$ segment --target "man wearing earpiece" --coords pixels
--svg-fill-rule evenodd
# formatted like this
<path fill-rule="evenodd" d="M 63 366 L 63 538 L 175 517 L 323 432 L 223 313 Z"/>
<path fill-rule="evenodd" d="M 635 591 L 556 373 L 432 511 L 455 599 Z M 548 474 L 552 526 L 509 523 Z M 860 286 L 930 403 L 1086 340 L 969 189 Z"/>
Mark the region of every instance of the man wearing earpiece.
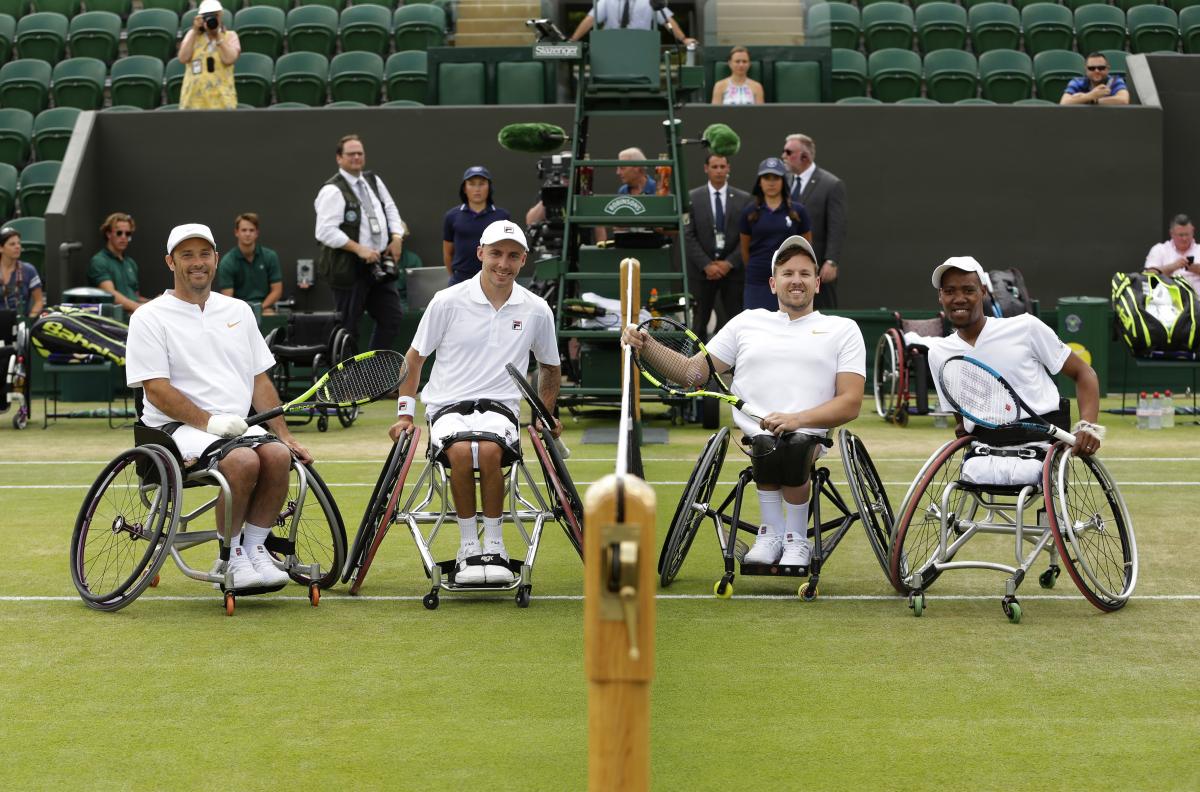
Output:
<path fill-rule="evenodd" d="M 667 27 L 678 42 L 685 45 L 696 43 L 695 39 L 686 36 L 676 21 L 665 0 L 596 0 L 592 8 L 570 37 L 571 41 L 580 41 L 595 27 L 602 29 L 625 29 L 654 30 L 660 25 Z"/>

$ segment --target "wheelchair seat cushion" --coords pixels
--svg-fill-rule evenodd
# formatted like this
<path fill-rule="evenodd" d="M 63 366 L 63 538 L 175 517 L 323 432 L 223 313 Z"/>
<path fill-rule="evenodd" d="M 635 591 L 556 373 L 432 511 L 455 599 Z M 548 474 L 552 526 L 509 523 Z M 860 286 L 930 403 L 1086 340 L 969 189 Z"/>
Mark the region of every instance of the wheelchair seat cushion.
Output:
<path fill-rule="evenodd" d="M 1049 443 L 1044 442 L 1009 446 L 996 447 L 974 442 L 964 457 L 961 477 L 963 482 L 980 486 L 997 494 L 1017 494 L 1023 485 L 1038 484 L 1041 480 Z M 1016 488 L 1010 493 L 1000 491 L 1004 488 Z"/>
<path fill-rule="evenodd" d="M 301 345 L 287 345 L 278 343 L 271 346 L 271 352 L 278 358 L 283 358 L 292 362 L 309 363 L 319 354 L 329 354 L 329 345 L 325 344 Z"/>
<path fill-rule="evenodd" d="M 186 472 L 209 469 L 236 447 L 251 447 L 267 442 L 278 442 L 277 438 L 270 434 L 261 426 L 251 426 L 243 436 L 232 441 L 181 423 L 171 423 L 156 428 L 139 423 L 134 426 L 135 445 L 157 444 L 167 449 L 174 457 L 180 468 Z"/>
<path fill-rule="evenodd" d="M 771 434 L 760 434 L 743 441 L 749 443 L 755 481 L 762 484 L 797 487 L 809 482 L 813 463 L 823 445 L 829 445 L 825 438 L 801 432 L 791 432 L 777 437 Z"/>

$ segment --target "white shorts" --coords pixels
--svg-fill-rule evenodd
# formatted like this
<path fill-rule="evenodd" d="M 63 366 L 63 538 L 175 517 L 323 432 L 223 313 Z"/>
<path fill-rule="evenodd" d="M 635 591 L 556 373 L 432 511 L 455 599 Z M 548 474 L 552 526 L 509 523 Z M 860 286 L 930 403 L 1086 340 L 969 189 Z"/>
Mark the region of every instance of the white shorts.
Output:
<path fill-rule="evenodd" d="M 464 432 L 483 432 L 498 435 L 510 446 L 516 445 L 518 436 L 517 426 L 506 416 L 495 411 L 475 412 L 467 415 L 451 412 L 442 416 L 430 426 L 430 438 L 434 448 L 440 451 L 444 440 L 453 435 Z M 429 408 L 429 415 L 437 411 L 433 408 Z"/>
<path fill-rule="evenodd" d="M 174 431 L 172 437 L 185 463 L 190 462 L 200 457 L 209 446 L 226 439 L 185 424 Z M 244 435 L 252 437 L 267 434 L 266 429 L 259 424 L 248 428 Z"/>
<path fill-rule="evenodd" d="M 963 461 L 962 476 L 964 480 L 979 484 L 988 484 L 1004 486 L 1017 486 L 1040 483 L 1045 460 L 1016 457 L 976 456 Z"/>

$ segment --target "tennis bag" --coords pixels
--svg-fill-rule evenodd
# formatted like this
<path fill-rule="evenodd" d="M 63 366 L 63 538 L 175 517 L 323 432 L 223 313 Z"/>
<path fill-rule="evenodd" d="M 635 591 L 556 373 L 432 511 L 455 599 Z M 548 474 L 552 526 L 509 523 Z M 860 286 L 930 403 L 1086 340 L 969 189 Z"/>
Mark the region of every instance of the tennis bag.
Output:
<path fill-rule="evenodd" d="M 1196 339 L 1196 307 L 1197 297 L 1194 287 L 1185 279 L 1174 279 L 1154 271 L 1136 273 L 1116 273 L 1111 280 L 1111 302 L 1117 317 L 1121 337 L 1135 355 L 1145 355 L 1155 351 L 1189 351 L 1194 348 Z"/>
<path fill-rule="evenodd" d="M 1002 317 L 1011 317 L 1032 312 L 1032 299 L 1027 289 L 1021 270 L 1015 268 L 992 270 L 988 273 L 992 286 L 992 294 L 993 314 Z"/>
<path fill-rule="evenodd" d="M 33 346 L 41 357 L 48 358 L 57 363 L 81 363 L 99 359 L 109 360 L 122 368 L 125 364 L 128 325 L 112 318 L 99 315 L 94 309 L 77 305 L 60 305 L 51 307 L 34 324 L 30 333 Z"/>

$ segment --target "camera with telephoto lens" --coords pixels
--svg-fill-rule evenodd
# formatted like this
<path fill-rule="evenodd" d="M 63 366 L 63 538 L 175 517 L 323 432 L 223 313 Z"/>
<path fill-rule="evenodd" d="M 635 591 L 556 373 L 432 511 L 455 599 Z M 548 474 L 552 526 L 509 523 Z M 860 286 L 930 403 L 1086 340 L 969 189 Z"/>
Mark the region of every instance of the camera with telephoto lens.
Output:
<path fill-rule="evenodd" d="M 220 24 L 219 13 L 208 13 L 202 15 L 204 22 L 204 26 L 209 30 L 216 30 Z"/>
<path fill-rule="evenodd" d="M 383 255 L 379 261 L 370 263 L 370 272 L 375 282 L 380 284 L 395 281 L 398 277 L 398 268 L 395 260 L 388 256 Z"/>
<path fill-rule="evenodd" d="M 571 175 L 571 153 L 566 152 L 538 159 L 539 198 L 545 211 L 545 219 L 529 228 L 531 247 L 554 256 L 561 254 L 564 228 L 564 218 Z"/>

